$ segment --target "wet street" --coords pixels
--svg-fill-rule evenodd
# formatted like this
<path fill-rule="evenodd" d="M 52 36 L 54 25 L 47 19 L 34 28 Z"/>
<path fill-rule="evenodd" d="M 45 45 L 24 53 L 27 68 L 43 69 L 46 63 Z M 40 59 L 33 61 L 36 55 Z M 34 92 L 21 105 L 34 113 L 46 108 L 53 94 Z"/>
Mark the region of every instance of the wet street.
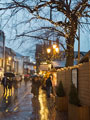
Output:
<path fill-rule="evenodd" d="M 55 104 L 54 97 L 48 98 L 47 99 L 45 91 L 40 88 L 39 89 L 39 95 L 37 96 L 33 95 L 32 91 L 31 93 L 32 85 L 31 81 L 28 81 L 26 82 L 23 81 L 18 83 L 13 84 L 12 89 L 7 89 L 6 91 L 6 88 L 4 92 L 3 87 L 0 83 L 0 120 L 67 120 L 67 113 L 64 113 L 56 111 L 55 106 Z"/>

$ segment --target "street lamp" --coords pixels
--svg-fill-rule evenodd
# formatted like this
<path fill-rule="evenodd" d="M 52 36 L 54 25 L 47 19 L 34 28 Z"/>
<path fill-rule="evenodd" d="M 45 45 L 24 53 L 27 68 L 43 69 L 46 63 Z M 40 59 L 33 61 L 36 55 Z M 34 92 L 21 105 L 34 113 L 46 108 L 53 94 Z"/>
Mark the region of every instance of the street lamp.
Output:
<path fill-rule="evenodd" d="M 48 55 L 51 51 L 51 49 L 49 47 L 47 50 Z"/>
<path fill-rule="evenodd" d="M 59 54 L 59 48 L 58 47 L 55 49 L 57 54 L 58 52 Z"/>
<path fill-rule="evenodd" d="M 59 53 L 59 49 L 56 44 L 53 44 L 53 48 L 55 52 L 55 53 Z"/>
<path fill-rule="evenodd" d="M 52 48 L 47 48 L 47 52 L 48 54 L 53 53 L 51 54 L 55 56 L 56 55 L 57 55 L 58 52 L 59 54 L 59 47 L 55 44 L 54 44 L 50 47 Z"/>
<path fill-rule="evenodd" d="M 10 57 L 8 57 L 8 59 L 10 62 L 12 58 Z"/>
<path fill-rule="evenodd" d="M 58 48 L 56 44 L 55 44 L 52 46 L 53 48 L 54 53 L 59 53 L 59 46 Z M 47 48 L 47 53 L 49 54 L 51 52 L 51 48 Z"/>
<path fill-rule="evenodd" d="M 54 49 L 58 46 L 56 44 L 53 44 L 53 49 Z"/>

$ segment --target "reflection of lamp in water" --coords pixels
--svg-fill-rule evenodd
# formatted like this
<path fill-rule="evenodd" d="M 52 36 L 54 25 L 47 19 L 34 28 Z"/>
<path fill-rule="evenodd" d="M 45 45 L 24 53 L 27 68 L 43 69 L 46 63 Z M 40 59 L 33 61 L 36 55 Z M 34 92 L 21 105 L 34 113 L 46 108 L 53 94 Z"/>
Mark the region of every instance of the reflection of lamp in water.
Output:
<path fill-rule="evenodd" d="M 44 91 L 41 89 L 39 89 L 39 96 L 38 97 L 40 105 L 40 114 L 41 120 L 48 120 L 49 113 L 48 109 L 47 104 L 46 94 L 42 92 Z"/>

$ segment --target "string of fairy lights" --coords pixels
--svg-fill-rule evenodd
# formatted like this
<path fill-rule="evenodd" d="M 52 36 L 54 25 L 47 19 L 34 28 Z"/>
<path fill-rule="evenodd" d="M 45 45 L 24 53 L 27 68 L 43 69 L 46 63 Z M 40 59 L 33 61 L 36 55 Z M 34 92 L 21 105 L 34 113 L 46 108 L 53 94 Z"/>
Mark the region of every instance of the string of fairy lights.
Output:
<path fill-rule="evenodd" d="M 33 14 L 36 18 L 47 21 L 54 25 L 56 27 L 61 26 L 62 27 L 66 26 L 64 25 L 66 24 L 60 21 L 56 22 L 57 21 L 52 20 L 52 11 L 53 13 L 52 9 L 54 8 L 55 7 L 51 5 L 56 4 L 57 4 L 57 11 L 59 11 L 60 13 L 60 11 L 63 6 L 62 5 L 64 2 L 60 1 L 54 1 L 54 4 L 52 0 L 48 1 L 45 1 L 44 4 L 39 5 L 41 4 L 38 5 L 38 4 L 34 7 L 32 8 L 34 9 L 29 8 L 31 7 L 27 8 L 28 6 L 28 4 L 26 8 L 30 13 L 34 12 L 33 13 L 39 10 L 39 8 L 43 7 L 43 8 L 49 5 L 50 9 L 50 18 L 43 17 L 38 14 Z M 76 27 L 75 26 L 74 23 L 75 25 L 75 21 L 73 21 L 73 25 L 71 23 L 72 23 L 72 19 L 74 14 L 73 15 L 71 13 L 69 17 L 68 17 L 70 25 L 67 25 L 69 26 L 64 28 L 68 30 L 65 31 L 71 30 L 71 28 L 73 28 L 73 31 L 75 32 L 78 30 L 72 27 L 72 26 Z M 69 36 L 71 35 L 69 31 L 69 34 L 67 31 L 65 34 L 65 39 L 69 39 L 67 38 L 70 37 L 72 41 L 73 37 L 72 39 L 73 36 Z M 70 45 L 72 44 L 66 41 L 67 47 L 68 45 L 70 49 L 73 49 L 74 46 L 72 45 Z M 78 12 L 75 12 L 78 14 L 75 14 L 78 18 L 78 20 L 81 15 L 79 10 Z M 85 3 L 82 2 L 82 7 L 87 5 L 87 2 Z M 86 22 L 88 23 L 80 22 L 80 24 L 86 24 L 90 25 L 90 23 Z M 19 7 L 19 4 L 22 8 L 22 4 L 20 4 L 16 1 L 16 4 L 17 2 Z M 61 7 L 59 9 L 58 7 L 61 2 Z M 67 16 L 66 13 L 67 15 L 67 10 L 64 14 Z M 16 30 L 16 35 L 17 33 L 17 28 Z M 75 35 L 75 33 L 72 34 Z M 53 8 L 51 9 L 52 6 Z M 41 2 L 43 2 L 42 0 Z"/>

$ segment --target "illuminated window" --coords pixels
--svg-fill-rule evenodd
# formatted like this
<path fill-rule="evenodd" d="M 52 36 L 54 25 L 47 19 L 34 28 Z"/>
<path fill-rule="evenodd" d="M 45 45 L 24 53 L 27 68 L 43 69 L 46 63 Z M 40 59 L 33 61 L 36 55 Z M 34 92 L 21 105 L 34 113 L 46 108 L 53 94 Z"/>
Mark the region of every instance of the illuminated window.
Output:
<path fill-rule="evenodd" d="M 0 59 L 0 67 L 3 67 L 3 61 L 4 60 Z"/>

